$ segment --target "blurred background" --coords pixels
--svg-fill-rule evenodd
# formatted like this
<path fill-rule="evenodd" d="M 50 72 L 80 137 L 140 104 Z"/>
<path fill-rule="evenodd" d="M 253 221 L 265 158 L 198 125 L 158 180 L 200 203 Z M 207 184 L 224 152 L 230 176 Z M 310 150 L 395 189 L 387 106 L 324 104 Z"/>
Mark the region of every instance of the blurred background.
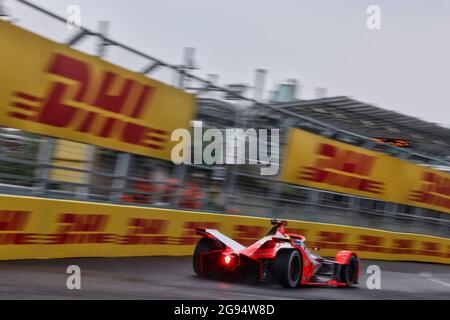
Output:
<path fill-rule="evenodd" d="M 450 214 L 443 212 L 281 182 L 277 176 L 260 176 L 260 165 L 175 165 L 171 162 L 86 144 L 49 137 L 0 126 L 0 193 L 113 203 L 126 205 L 159 207 L 221 213 L 283 218 L 375 228 L 396 231 L 420 233 L 448 237 L 450 233 Z M 227 128 L 280 129 L 280 164 L 289 128 L 298 128 L 327 138 L 387 154 L 411 162 L 450 173 L 450 130 L 444 126 L 416 118 L 344 95 L 332 96 L 326 87 L 313 88 L 313 98 L 302 97 L 302 84 L 295 77 L 267 86 L 269 70 L 260 68 L 253 71 L 251 82 L 221 84 L 221 76 L 198 71 L 203 62 L 197 59 L 196 47 L 179 48 L 181 60 L 173 65 L 127 45 L 126 39 L 121 43 L 108 37 L 109 22 L 99 21 L 97 30 L 83 28 L 71 30 L 65 26 L 65 18 L 29 1 L 0 1 L 0 14 L 3 19 L 57 42 L 61 43 L 171 85 L 197 96 L 197 108 L 194 119 L 202 121 L 204 129 L 217 128 L 224 132 Z"/>

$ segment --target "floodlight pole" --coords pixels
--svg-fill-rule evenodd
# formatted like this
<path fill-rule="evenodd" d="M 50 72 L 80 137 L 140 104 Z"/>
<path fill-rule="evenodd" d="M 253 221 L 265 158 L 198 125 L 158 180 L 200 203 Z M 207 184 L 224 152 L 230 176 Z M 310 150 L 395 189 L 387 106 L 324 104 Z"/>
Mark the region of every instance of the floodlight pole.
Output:
<path fill-rule="evenodd" d="M 189 47 L 185 47 L 183 52 L 182 63 L 175 71 L 178 75 L 178 82 L 177 87 L 182 90 L 186 90 L 185 75 L 187 69 L 196 69 L 194 64 L 194 60 L 195 48 Z M 187 168 L 186 164 L 180 164 L 176 166 L 172 175 L 177 182 L 177 186 L 174 197 L 171 200 L 171 206 L 177 208 L 179 207 L 179 199 L 182 193 L 182 188 L 184 187 L 184 183 L 187 177 Z"/>
<path fill-rule="evenodd" d="M 6 17 L 8 16 L 5 9 L 4 8 L 4 0 L 0 0 L 0 17 Z"/>
<path fill-rule="evenodd" d="M 91 190 L 93 174 L 94 171 L 95 159 L 98 153 L 99 148 L 95 145 L 87 145 L 86 158 L 85 172 L 83 175 L 83 182 L 84 186 L 76 188 L 76 198 L 85 200 L 89 198 L 89 195 Z M 99 21 L 99 31 L 96 35 L 99 37 L 99 41 L 97 53 L 99 58 L 103 58 L 106 52 L 105 47 L 110 44 L 106 41 L 109 25 L 109 21 Z"/>
<path fill-rule="evenodd" d="M 100 58 L 104 58 L 106 52 L 105 49 L 108 44 L 109 46 L 109 44 L 106 39 L 107 39 L 107 35 L 109 27 L 109 21 L 106 21 L 103 20 L 99 21 L 99 31 L 98 35 L 99 39 L 98 50 L 98 55 Z"/>
<path fill-rule="evenodd" d="M 39 149 L 36 160 L 37 164 L 37 170 L 35 170 L 35 175 L 36 183 L 32 191 L 32 195 L 39 196 L 44 195 L 47 190 L 50 174 L 50 168 L 52 163 L 53 155 L 55 147 L 55 138 L 48 137 L 44 137 L 39 143 Z"/>
<path fill-rule="evenodd" d="M 265 69 L 257 69 L 255 70 L 254 95 L 254 99 L 258 102 L 262 102 L 264 94 L 264 90 L 266 79 L 267 74 L 267 70 Z"/>

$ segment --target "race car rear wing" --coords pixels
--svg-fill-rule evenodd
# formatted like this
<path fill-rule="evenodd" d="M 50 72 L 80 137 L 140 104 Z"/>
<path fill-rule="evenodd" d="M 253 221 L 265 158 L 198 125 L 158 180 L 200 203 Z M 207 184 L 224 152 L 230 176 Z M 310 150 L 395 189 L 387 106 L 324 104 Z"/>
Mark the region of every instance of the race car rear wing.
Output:
<path fill-rule="evenodd" d="M 201 236 L 215 239 L 221 242 L 228 247 L 232 249 L 236 253 L 244 249 L 245 249 L 245 247 L 239 243 L 232 239 L 219 232 L 218 230 L 214 229 L 196 228 L 196 233 Z"/>

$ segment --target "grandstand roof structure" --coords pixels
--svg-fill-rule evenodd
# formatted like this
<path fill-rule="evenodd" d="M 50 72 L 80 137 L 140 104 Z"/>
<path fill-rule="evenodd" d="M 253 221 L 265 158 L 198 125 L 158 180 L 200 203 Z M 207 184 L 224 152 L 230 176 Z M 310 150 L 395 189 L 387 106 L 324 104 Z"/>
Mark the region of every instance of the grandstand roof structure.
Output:
<path fill-rule="evenodd" d="M 206 126 L 211 125 L 215 127 L 223 128 L 236 126 L 237 116 L 238 110 L 235 105 L 227 102 L 214 99 L 204 98 L 199 99 L 197 114 L 197 120 L 204 121 Z"/>
<path fill-rule="evenodd" d="M 413 149 L 417 152 L 448 160 L 450 159 L 450 130 L 439 125 L 376 106 L 347 97 L 342 96 L 340 97 L 334 97 L 310 100 L 302 100 L 294 102 L 275 104 L 276 107 L 282 109 L 304 116 L 312 118 L 331 125 L 340 129 L 373 138 L 378 137 L 386 138 L 405 139 L 410 141 Z"/>
<path fill-rule="evenodd" d="M 338 140 L 406 159 L 418 163 L 440 165 L 450 162 L 450 129 L 432 123 L 343 96 L 335 97 L 279 103 L 269 105 L 263 104 L 255 104 L 249 108 L 244 108 L 248 112 L 244 112 L 237 105 L 221 100 L 200 98 L 197 119 L 205 121 L 208 125 L 222 127 L 237 126 L 244 119 L 247 126 L 258 128 L 277 128 L 286 129 L 290 127 L 296 127 Z M 401 139 L 410 141 L 410 148 L 396 148 L 389 145 L 372 141 L 375 138 Z M 242 120 L 236 122 L 236 118 Z"/>

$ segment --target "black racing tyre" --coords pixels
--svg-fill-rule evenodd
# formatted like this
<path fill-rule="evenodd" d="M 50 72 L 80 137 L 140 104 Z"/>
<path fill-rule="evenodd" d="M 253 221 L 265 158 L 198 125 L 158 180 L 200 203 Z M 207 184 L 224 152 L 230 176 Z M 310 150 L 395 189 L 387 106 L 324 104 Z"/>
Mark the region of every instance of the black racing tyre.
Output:
<path fill-rule="evenodd" d="M 208 270 L 206 270 L 205 265 L 203 269 L 201 267 L 201 254 L 204 253 L 209 252 L 213 250 L 220 250 L 224 249 L 224 247 L 222 243 L 217 240 L 212 239 L 203 237 L 199 240 L 194 251 L 193 258 L 193 266 L 194 272 L 198 275 L 206 275 L 208 274 Z"/>
<path fill-rule="evenodd" d="M 342 266 L 341 270 L 340 281 L 345 283 L 349 286 L 351 286 L 357 282 L 357 271 L 358 273 L 357 266 L 357 260 L 355 256 L 352 256 L 349 261 L 348 264 Z"/>
<path fill-rule="evenodd" d="M 282 249 L 277 252 L 273 267 L 275 279 L 281 286 L 288 288 L 292 288 L 296 287 L 300 283 L 302 271 L 302 258 L 298 250 L 294 250 L 286 249 Z"/>

